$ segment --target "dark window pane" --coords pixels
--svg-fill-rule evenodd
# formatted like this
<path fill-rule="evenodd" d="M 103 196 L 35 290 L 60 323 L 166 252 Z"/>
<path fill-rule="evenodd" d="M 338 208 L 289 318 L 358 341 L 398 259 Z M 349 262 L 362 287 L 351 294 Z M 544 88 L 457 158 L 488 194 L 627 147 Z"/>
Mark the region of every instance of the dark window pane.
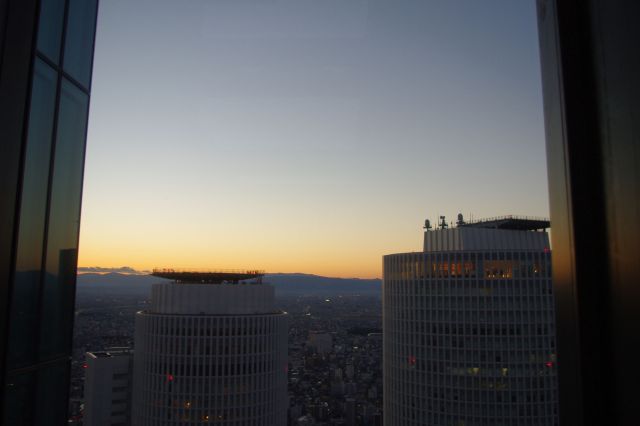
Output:
<path fill-rule="evenodd" d="M 39 282 L 42 258 L 49 169 L 56 89 L 56 72 L 43 62 L 37 59 L 35 65 L 23 179 L 15 278 L 12 299 L 9 352 L 8 357 L 9 368 L 34 362 L 35 353 L 34 340 L 37 324 Z"/>
<path fill-rule="evenodd" d="M 38 368 L 35 398 L 33 408 L 37 414 L 33 426 L 40 425 L 44 426 L 55 425 L 62 425 L 67 424 L 69 376 L 69 361 L 65 359 L 58 362 Z"/>
<path fill-rule="evenodd" d="M 64 0 L 41 0 L 41 9 L 39 22 L 37 46 L 39 51 L 57 64 L 59 63 L 64 13 Z"/>
<path fill-rule="evenodd" d="M 74 305 L 75 278 L 83 170 L 88 103 L 88 96 L 67 80 L 62 81 L 57 133 L 49 215 L 49 220 L 43 300 L 40 355 L 44 358 L 62 355 L 69 351 Z"/>
<path fill-rule="evenodd" d="M 7 377 L 5 388 L 4 410 L 3 408 L 4 417 L 2 424 L 15 426 L 32 425 L 34 417 L 33 397 L 35 389 L 35 373 L 31 371 L 15 375 L 12 374 Z"/>
<path fill-rule="evenodd" d="M 87 89 L 90 85 L 92 65 L 94 37 L 95 31 L 95 22 L 97 10 L 97 0 L 70 0 L 69 7 L 65 45 L 64 60 L 64 69 Z"/>

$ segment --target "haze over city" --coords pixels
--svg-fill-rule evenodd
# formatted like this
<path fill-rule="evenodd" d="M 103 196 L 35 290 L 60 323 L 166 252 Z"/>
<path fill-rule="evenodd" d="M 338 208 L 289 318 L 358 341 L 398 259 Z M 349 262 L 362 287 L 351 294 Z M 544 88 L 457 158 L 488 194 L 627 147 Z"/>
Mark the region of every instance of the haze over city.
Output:
<path fill-rule="evenodd" d="M 101 1 L 97 32 L 84 187 L 79 266 L 119 267 L 125 265 L 142 270 L 158 266 L 264 269 L 273 272 L 302 272 L 341 277 L 381 277 L 381 255 L 421 249 L 421 222 L 444 214 L 452 222 L 458 212 L 477 218 L 505 214 L 548 216 L 547 189 L 535 1 L 273 1 L 117 1 Z"/>

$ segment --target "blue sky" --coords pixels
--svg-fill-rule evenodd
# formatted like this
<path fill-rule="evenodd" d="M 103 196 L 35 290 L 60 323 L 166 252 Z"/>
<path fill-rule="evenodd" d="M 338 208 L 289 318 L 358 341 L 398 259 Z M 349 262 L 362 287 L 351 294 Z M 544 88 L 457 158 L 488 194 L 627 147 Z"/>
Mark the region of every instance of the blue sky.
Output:
<path fill-rule="evenodd" d="M 458 211 L 476 217 L 512 214 L 548 216 L 547 188 L 535 5 L 534 1 L 416 1 L 307 0 L 267 1 L 157 1 L 105 0 L 100 3 L 84 190 L 80 262 L 82 266 L 260 267 L 273 272 L 304 272 L 343 276 L 380 277 L 382 254 L 420 250 L 422 221 L 443 214 L 453 221 Z"/>

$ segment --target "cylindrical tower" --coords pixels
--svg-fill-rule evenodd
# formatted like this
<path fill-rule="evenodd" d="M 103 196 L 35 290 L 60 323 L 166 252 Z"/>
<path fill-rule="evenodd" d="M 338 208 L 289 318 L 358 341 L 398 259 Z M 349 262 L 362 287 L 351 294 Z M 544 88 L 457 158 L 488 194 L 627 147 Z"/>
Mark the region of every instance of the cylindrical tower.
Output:
<path fill-rule="evenodd" d="M 136 321 L 134 367 L 133 422 L 134 426 L 161 425 L 198 425 L 209 422 L 221 425 L 285 425 L 287 405 L 287 349 L 288 321 L 286 313 L 275 310 L 273 286 L 259 284 L 217 283 L 215 279 L 201 279 L 199 283 L 179 282 L 153 285 L 150 310 L 137 312 Z"/>
<path fill-rule="evenodd" d="M 433 425 L 557 425 L 557 404 L 554 315 L 550 256 L 547 233 L 534 231 L 549 225 L 535 220 L 509 217 L 472 224 L 461 223 L 455 229 L 426 230 L 424 252 L 388 255 L 384 257 L 383 309 L 384 426 Z"/>

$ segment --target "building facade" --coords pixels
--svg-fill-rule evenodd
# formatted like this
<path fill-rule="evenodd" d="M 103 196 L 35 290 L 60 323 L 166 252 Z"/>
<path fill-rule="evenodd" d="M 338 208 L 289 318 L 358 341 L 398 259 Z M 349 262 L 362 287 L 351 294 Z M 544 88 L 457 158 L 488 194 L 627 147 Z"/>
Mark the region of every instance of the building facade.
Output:
<path fill-rule="evenodd" d="M 548 227 L 548 222 L 513 218 L 504 218 L 468 224 L 461 221 L 457 228 L 426 229 L 423 252 L 386 255 L 384 261 L 383 307 L 384 424 L 388 426 L 403 425 L 556 425 L 558 421 L 556 378 L 555 322 L 548 234 L 534 229 Z"/>
<path fill-rule="evenodd" d="M 84 405 L 83 426 L 130 426 L 131 408 L 132 376 L 133 353 L 125 348 L 115 348 L 107 351 L 86 353 L 84 395 Z"/>
<path fill-rule="evenodd" d="M 193 425 L 211 422 L 222 425 L 285 425 L 287 420 L 287 361 L 288 319 L 286 313 L 276 310 L 274 289 L 271 285 L 253 284 L 204 283 L 199 284 L 181 282 L 153 285 L 151 308 L 136 315 L 134 370 L 134 401 L 133 424 L 137 426 L 158 425 Z"/>
<path fill-rule="evenodd" d="M 5 425 L 64 424 L 67 420 L 67 408 L 80 212 L 87 123 L 91 82 L 97 0 L 0 0 L 0 339 L 0 373 L 2 382 L 0 423 Z"/>
<path fill-rule="evenodd" d="M 638 422 L 637 398 L 640 373 L 636 367 L 637 353 L 629 348 L 640 346 L 640 285 L 640 263 L 637 258 L 640 251 L 640 62 L 636 41 L 640 39 L 640 2 L 595 0 L 582 1 L 560 0 L 538 0 L 538 23 L 545 124 L 550 216 L 553 223 L 553 278 L 558 318 L 559 387 L 561 423 L 567 425 L 634 424 Z"/>

